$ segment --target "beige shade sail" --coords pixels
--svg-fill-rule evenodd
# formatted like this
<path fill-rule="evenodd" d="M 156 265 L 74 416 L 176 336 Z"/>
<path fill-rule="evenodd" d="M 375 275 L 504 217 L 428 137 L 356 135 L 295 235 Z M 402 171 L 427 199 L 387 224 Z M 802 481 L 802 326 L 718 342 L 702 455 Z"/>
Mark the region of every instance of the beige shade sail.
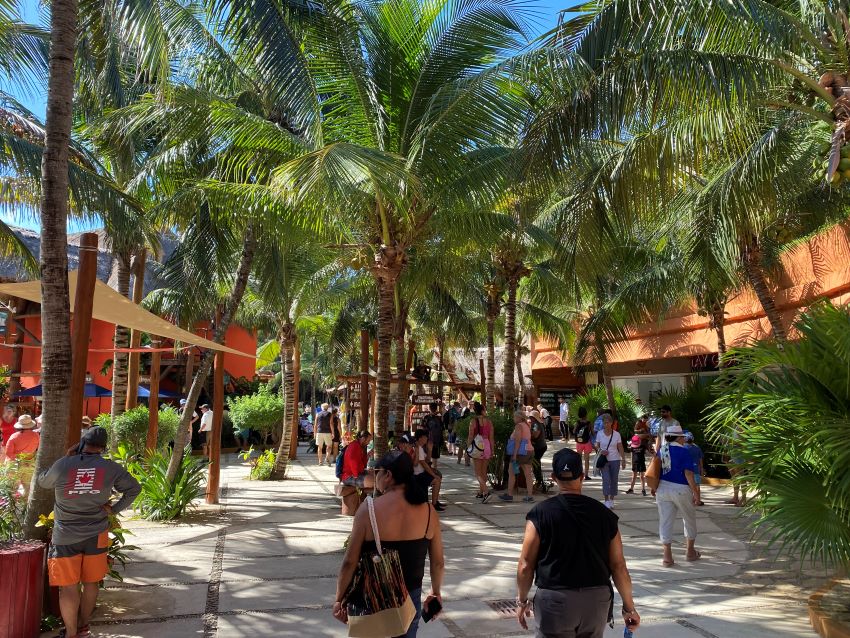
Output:
<path fill-rule="evenodd" d="M 198 336 L 177 326 L 137 305 L 101 281 L 97 279 L 94 291 L 92 318 L 142 332 L 209 349 L 252 358 L 256 358 L 254 353 L 247 353 L 224 346 Z M 27 282 L 0 284 L 0 295 L 6 295 L 41 303 L 41 289 L 39 280 Z M 75 297 L 78 272 L 74 271 L 69 273 L 69 291 L 72 305 Z"/>

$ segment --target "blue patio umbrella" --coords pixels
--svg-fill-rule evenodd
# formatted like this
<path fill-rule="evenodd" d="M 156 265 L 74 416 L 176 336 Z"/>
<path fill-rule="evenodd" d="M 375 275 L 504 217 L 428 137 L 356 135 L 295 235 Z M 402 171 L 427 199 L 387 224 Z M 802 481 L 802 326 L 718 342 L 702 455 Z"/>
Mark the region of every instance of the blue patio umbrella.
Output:
<path fill-rule="evenodd" d="M 86 398 L 92 398 L 111 397 L 112 395 L 111 390 L 98 385 L 94 383 L 85 383 L 83 395 Z M 43 394 L 42 385 L 40 384 L 30 388 L 19 392 L 14 395 L 14 398 L 25 397 L 30 397 L 41 398 Z"/>
<path fill-rule="evenodd" d="M 172 399 L 179 398 L 182 396 L 177 393 L 161 389 L 160 389 L 158 393 L 159 398 L 167 398 Z M 140 385 L 139 384 L 137 397 L 141 398 L 150 398 L 150 388 Z"/>

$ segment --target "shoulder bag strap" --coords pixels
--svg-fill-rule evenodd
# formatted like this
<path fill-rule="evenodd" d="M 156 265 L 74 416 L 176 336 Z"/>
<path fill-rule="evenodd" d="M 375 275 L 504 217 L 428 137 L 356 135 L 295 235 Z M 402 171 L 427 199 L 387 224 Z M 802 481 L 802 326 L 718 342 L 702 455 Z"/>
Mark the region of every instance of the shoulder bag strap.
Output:
<path fill-rule="evenodd" d="M 366 500 L 372 529 L 378 555 L 383 557 L 382 549 L 374 508 L 374 501 L 372 496 L 368 496 Z"/>

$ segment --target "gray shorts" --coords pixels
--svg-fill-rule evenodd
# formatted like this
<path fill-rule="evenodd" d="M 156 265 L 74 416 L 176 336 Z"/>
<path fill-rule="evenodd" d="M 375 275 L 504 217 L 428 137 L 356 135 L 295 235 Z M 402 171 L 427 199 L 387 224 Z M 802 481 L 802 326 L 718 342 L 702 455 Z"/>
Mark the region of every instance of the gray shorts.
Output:
<path fill-rule="evenodd" d="M 575 590 L 561 590 L 537 589 L 533 602 L 536 638 L 602 638 L 608 620 L 612 597 L 611 589 L 606 585 Z"/>

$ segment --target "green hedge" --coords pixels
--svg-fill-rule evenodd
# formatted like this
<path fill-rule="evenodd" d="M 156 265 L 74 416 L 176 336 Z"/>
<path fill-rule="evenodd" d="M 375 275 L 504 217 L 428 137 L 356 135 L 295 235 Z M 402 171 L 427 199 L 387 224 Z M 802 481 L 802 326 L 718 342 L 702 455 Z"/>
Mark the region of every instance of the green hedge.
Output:
<path fill-rule="evenodd" d="M 94 424 L 105 427 L 109 432 L 111 447 L 116 447 L 123 444 L 131 455 L 144 454 L 149 424 L 149 410 L 147 406 L 139 406 L 123 413 L 112 422 L 109 414 L 101 414 L 95 419 Z M 163 449 L 173 440 L 179 424 L 179 416 L 176 410 L 170 407 L 160 408 L 157 442 L 157 449 Z"/>
<path fill-rule="evenodd" d="M 634 427 L 638 414 L 637 398 L 630 391 L 614 388 L 614 398 L 617 411 L 620 433 L 625 446 L 633 434 Z M 579 408 L 583 407 L 587 408 L 587 419 L 593 422 L 599 409 L 608 409 L 607 395 L 604 385 L 596 385 L 587 389 L 586 393 L 575 397 L 570 404 L 570 413 L 573 425 L 577 420 Z"/>
<path fill-rule="evenodd" d="M 236 431 L 250 428 L 260 433 L 264 440 L 268 435 L 281 429 L 284 412 L 284 403 L 281 397 L 269 390 L 267 386 L 262 386 L 256 394 L 228 398 L 229 414 L 233 430 Z"/>

